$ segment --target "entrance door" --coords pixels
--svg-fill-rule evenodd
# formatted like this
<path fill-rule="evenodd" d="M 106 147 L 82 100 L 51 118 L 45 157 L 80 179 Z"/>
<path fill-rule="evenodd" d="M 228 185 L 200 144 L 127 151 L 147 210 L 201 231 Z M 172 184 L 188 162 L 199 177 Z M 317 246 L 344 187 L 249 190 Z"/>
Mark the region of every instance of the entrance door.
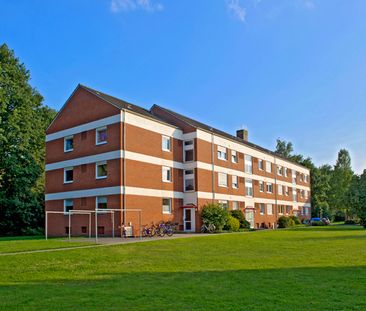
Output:
<path fill-rule="evenodd" d="M 250 224 L 250 228 L 254 228 L 254 211 L 251 209 L 246 209 L 245 212 L 245 218 Z"/>
<path fill-rule="evenodd" d="M 183 211 L 184 232 L 195 232 L 195 208 L 184 208 Z"/>

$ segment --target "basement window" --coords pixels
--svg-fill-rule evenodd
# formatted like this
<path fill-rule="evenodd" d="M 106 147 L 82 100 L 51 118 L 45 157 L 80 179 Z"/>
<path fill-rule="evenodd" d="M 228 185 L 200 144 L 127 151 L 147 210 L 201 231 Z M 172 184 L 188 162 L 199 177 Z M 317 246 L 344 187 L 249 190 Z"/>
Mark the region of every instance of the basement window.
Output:
<path fill-rule="evenodd" d="M 69 210 L 73 210 L 74 204 L 73 205 L 73 200 L 71 199 L 65 199 L 64 202 L 64 213 L 67 214 L 71 211 Z"/>

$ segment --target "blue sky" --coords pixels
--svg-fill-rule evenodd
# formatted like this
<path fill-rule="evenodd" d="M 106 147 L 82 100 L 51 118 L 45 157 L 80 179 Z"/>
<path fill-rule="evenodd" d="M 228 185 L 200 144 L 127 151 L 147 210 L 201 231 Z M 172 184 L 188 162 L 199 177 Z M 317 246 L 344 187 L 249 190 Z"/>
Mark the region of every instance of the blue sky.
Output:
<path fill-rule="evenodd" d="M 159 104 L 231 133 L 243 126 L 248 128 L 250 141 L 274 149 L 276 137 L 292 141 L 296 152 L 312 157 L 316 164 L 334 163 L 339 148 L 350 150 L 355 171 L 360 172 L 366 165 L 366 2 L 362 0 L 130 0 L 122 0 L 16 1 L 0 0 L 0 42 L 6 42 L 31 72 L 33 85 L 41 92 L 47 105 L 59 109 L 79 82 L 147 108 L 154 104 Z"/>

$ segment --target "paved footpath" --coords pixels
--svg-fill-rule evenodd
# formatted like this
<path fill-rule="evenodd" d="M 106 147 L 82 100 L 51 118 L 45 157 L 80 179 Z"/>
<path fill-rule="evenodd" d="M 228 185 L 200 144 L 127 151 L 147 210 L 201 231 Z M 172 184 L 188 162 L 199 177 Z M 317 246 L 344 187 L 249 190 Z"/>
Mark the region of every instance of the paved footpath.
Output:
<path fill-rule="evenodd" d="M 52 252 L 72 250 L 79 249 L 83 249 L 101 247 L 116 245 L 136 243 L 157 241 L 160 240 L 166 240 L 186 238 L 209 236 L 218 235 L 216 234 L 176 234 L 171 237 L 167 237 L 139 238 L 98 238 L 98 243 L 90 245 L 67 247 L 56 248 L 26 251 L 22 251 L 9 253 L 0 253 L 0 256 L 6 256 L 28 254 L 37 253 Z M 82 243 L 83 242 L 88 242 L 92 243 L 95 242 L 95 238 L 81 238 L 83 239 L 78 238 L 77 241 Z M 65 243 L 68 243 L 69 240 L 65 240 Z M 71 241 L 76 241 L 72 239 Z"/>

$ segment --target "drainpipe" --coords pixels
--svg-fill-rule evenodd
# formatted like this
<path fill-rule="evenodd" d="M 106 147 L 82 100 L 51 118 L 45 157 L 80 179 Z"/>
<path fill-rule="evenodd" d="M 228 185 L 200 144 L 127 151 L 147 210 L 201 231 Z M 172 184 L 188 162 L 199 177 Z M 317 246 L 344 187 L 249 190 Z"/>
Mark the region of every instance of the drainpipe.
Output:
<path fill-rule="evenodd" d="M 122 156 L 123 154 L 122 161 L 123 165 L 122 180 L 122 192 L 123 202 L 122 207 L 123 205 L 122 221 L 123 225 L 126 225 L 126 185 L 126 158 L 125 160 L 126 155 L 125 150 L 126 152 L 126 121 L 126 116 L 125 118 L 126 113 L 123 109 L 123 115 L 122 119 L 123 123 L 123 133 L 122 152 Z"/>
<path fill-rule="evenodd" d="M 275 188 L 274 186 L 275 194 L 275 211 L 276 219 L 275 228 L 273 229 L 277 229 L 278 213 L 278 199 L 277 194 L 278 196 L 277 181 L 277 170 L 276 159 L 276 155 L 274 155 L 274 172 Z"/>
<path fill-rule="evenodd" d="M 215 197 L 215 173 L 214 168 L 215 164 L 214 161 L 215 157 L 214 148 L 214 135 L 212 131 L 211 133 L 211 145 L 212 169 L 212 203 L 214 203 Z"/>

